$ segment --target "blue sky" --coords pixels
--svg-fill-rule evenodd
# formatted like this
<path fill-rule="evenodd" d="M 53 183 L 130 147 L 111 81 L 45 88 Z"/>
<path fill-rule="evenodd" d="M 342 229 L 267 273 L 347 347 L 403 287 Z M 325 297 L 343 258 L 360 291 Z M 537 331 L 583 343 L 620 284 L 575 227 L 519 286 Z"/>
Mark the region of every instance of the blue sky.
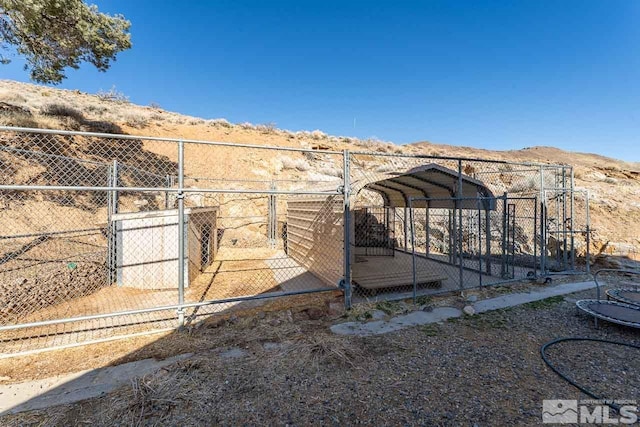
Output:
<path fill-rule="evenodd" d="M 545 144 L 575 151 L 594 152 L 631 161 L 640 161 L 640 1 L 593 0 L 469 1 L 241 1 L 94 0 L 102 11 L 124 14 L 132 23 L 133 49 L 121 54 L 108 73 L 99 73 L 88 64 L 78 71 L 71 70 L 61 87 L 93 92 L 115 86 L 138 104 L 158 103 L 165 109 L 208 118 L 224 117 L 233 122 L 276 123 L 278 127 L 293 130 L 322 130 L 331 134 L 378 138 L 399 143 L 427 140 L 434 142 L 494 149 L 514 149 Z M 0 77 L 28 81 L 18 59 L 10 66 L 0 66 Z"/>

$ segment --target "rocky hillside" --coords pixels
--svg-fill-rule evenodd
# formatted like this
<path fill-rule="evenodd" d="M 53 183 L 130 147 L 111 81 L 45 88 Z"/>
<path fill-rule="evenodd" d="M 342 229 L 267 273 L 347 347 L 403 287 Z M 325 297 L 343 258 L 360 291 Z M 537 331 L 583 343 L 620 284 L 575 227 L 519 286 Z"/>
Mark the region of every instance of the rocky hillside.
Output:
<path fill-rule="evenodd" d="M 295 147 L 311 147 L 323 149 L 345 149 L 400 153 L 474 157 L 498 160 L 569 164 L 574 167 L 577 188 L 590 191 L 591 217 L 594 234 L 594 252 L 619 254 L 633 253 L 640 245 L 640 164 L 627 162 L 592 154 L 567 152 L 553 147 L 533 147 L 510 151 L 493 151 L 420 142 L 400 146 L 380 141 L 328 135 L 319 130 L 296 132 L 278 129 L 274 124 L 232 124 L 223 119 L 204 119 L 166 111 L 157 105 L 141 106 L 131 104 L 124 95 L 114 89 L 96 94 L 90 94 L 4 80 L 0 80 L 0 125 L 62 129 L 184 138 Z M 278 179 L 296 179 L 313 180 L 341 176 L 340 166 L 330 160 L 309 162 L 304 156 L 294 153 L 286 154 L 251 153 L 243 159 L 219 159 L 217 166 L 225 175 L 240 179 L 263 179 L 273 173 L 279 174 Z M 204 171 L 211 166 L 205 162 L 197 162 Z"/>

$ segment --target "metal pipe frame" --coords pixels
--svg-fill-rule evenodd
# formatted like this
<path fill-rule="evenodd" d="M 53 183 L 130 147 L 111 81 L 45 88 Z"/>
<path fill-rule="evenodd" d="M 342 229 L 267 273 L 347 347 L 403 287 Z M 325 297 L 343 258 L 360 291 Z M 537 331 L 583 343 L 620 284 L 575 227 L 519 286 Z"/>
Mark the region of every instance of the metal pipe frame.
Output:
<path fill-rule="evenodd" d="M 415 239 L 414 214 L 413 216 L 412 198 L 409 198 L 409 204 L 410 226 L 411 237 L 412 253 L 412 271 L 413 293 L 413 300 L 414 304 L 416 303 L 417 293 L 417 279 L 416 262 Z M 406 235 L 405 240 L 406 242 Z M 406 207 L 405 210 L 406 213 Z"/>
<path fill-rule="evenodd" d="M 594 275 L 594 281 L 596 285 L 597 299 L 599 302 L 601 299 L 601 286 L 598 280 L 598 276 L 602 273 L 607 272 L 611 272 L 627 274 L 633 274 L 640 275 L 640 270 L 624 269 L 616 269 L 610 268 L 608 269 L 602 269 L 597 271 Z"/>
<path fill-rule="evenodd" d="M 501 160 L 489 160 L 480 158 L 462 157 L 441 156 L 425 155 L 414 154 L 414 155 L 365 151 L 351 151 L 351 155 L 363 155 L 381 157 L 409 158 L 422 159 L 457 161 L 499 164 L 515 166 L 536 167 L 543 166 L 549 168 L 560 168 L 564 165 L 552 165 L 533 162 L 513 162 Z"/>
<path fill-rule="evenodd" d="M 458 160 L 457 198 L 455 203 L 455 207 L 458 211 L 459 219 L 459 225 L 456 231 L 458 243 L 459 273 L 459 283 L 460 291 L 462 292 L 464 288 L 464 275 L 463 242 L 463 218 L 462 201 L 463 195 L 462 160 Z"/>
<path fill-rule="evenodd" d="M 0 131 L 16 132 L 57 135 L 95 137 L 102 138 L 128 140 L 141 140 L 162 142 L 194 144 L 218 146 L 270 150 L 298 152 L 307 152 L 328 154 L 341 155 L 342 151 L 321 150 L 287 147 L 270 146 L 264 145 L 235 143 L 188 139 L 182 139 L 159 137 L 102 133 L 45 129 L 3 126 L 0 126 Z"/>
<path fill-rule="evenodd" d="M 184 310 L 183 306 L 184 302 L 185 286 L 185 256 L 186 234 L 184 206 L 184 199 L 185 195 L 183 190 L 184 188 L 184 145 L 181 140 L 178 144 L 178 192 L 177 196 L 178 202 L 178 276 L 178 302 L 179 308 L 177 309 L 178 321 L 179 327 L 184 326 Z"/>
<path fill-rule="evenodd" d="M 351 208 L 350 201 L 351 195 L 350 172 L 350 154 L 349 150 L 344 150 L 343 153 L 343 238 L 343 281 L 344 301 L 345 309 L 349 310 L 352 306 L 351 262 Z"/>
<path fill-rule="evenodd" d="M 0 326 L 0 332 L 5 331 L 22 329 L 83 321 L 94 320 L 112 317 L 130 315 L 150 313 L 160 311 L 175 310 L 221 304 L 257 300 L 300 295 L 319 292 L 323 292 L 338 291 L 336 287 L 286 292 L 278 292 L 214 300 L 208 300 L 199 302 L 178 304 L 142 309 L 122 311 L 102 314 L 73 317 L 71 318 L 26 323 L 4 326 Z"/>
<path fill-rule="evenodd" d="M 37 191 L 116 191 L 139 192 L 166 192 L 179 193 L 179 188 L 151 187 L 130 187 L 108 186 L 103 187 L 93 186 L 52 186 L 30 185 L 3 185 L 0 185 L 0 191 L 7 190 L 17 190 L 24 191 L 28 190 Z M 284 190 L 264 190 L 224 189 L 190 188 L 182 188 L 183 193 L 192 193 L 196 192 L 209 193 L 244 194 L 303 195 L 343 195 L 342 191 L 323 191 L 301 190 L 294 190 L 290 191 Z"/>

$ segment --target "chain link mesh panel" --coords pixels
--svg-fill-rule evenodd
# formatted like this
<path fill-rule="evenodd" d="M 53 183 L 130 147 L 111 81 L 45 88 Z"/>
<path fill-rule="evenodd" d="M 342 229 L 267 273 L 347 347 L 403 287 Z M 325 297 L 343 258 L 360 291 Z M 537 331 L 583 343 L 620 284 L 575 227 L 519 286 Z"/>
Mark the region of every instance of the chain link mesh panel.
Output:
<path fill-rule="evenodd" d="M 337 281 L 329 285 L 287 254 L 287 199 L 299 193 L 326 191 L 331 208 L 344 205 L 337 191 L 342 184 L 341 154 L 222 146 L 214 144 L 184 143 L 184 227 L 179 228 L 179 142 L 135 137 L 103 137 L 79 133 L 50 133 L 0 130 L 0 173 L 5 188 L 0 189 L 0 324 L 0 349 L 6 354 L 54 346 L 61 346 L 178 326 L 177 308 L 180 300 L 179 243 L 181 234 L 185 241 L 184 280 L 185 315 L 190 323 L 204 314 L 234 313 L 249 306 L 259 306 L 259 298 L 337 289 Z M 342 261 L 332 272 L 342 277 Z M 331 261 L 342 258 L 342 251 L 332 255 Z M 326 218 L 321 212 L 317 224 Z"/>

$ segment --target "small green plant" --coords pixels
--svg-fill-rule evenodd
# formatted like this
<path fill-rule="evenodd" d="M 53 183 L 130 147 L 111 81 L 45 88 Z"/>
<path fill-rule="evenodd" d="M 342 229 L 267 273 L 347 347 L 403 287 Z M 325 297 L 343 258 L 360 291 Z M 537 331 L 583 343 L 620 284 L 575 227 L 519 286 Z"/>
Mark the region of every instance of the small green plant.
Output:
<path fill-rule="evenodd" d="M 381 301 L 376 304 L 375 308 L 383 312 L 388 315 L 398 314 L 403 312 L 403 310 L 400 304 L 396 302 L 388 301 Z"/>
<path fill-rule="evenodd" d="M 439 335 L 441 331 L 439 325 L 435 324 L 428 324 L 420 326 L 417 328 L 427 336 L 431 337 Z"/>
<path fill-rule="evenodd" d="M 528 309 L 548 309 L 553 307 L 563 302 L 565 298 L 562 296 L 555 296 L 536 301 L 530 302 L 522 306 Z"/>
<path fill-rule="evenodd" d="M 508 329 L 508 320 L 506 316 L 506 311 L 502 310 L 498 310 L 491 312 L 485 313 L 467 318 L 469 322 L 469 326 L 480 331 L 484 331 L 496 329 Z"/>
<path fill-rule="evenodd" d="M 425 295 L 421 295 L 423 296 L 418 296 L 415 301 L 416 305 L 427 305 L 431 303 L 432 301 L 432 297 Z"/>

